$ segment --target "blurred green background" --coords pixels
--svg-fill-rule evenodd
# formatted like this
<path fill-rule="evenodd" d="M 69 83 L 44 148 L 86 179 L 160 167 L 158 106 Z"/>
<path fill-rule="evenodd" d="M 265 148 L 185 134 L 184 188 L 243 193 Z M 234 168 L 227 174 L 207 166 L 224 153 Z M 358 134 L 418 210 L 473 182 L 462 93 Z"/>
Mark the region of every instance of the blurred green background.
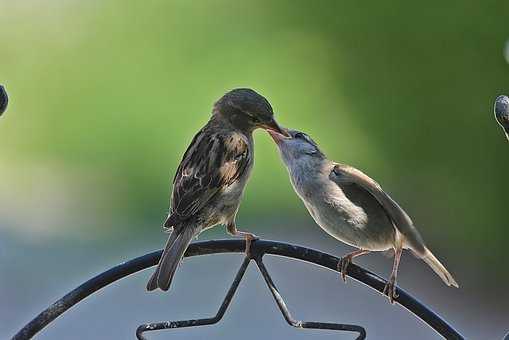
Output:
<path fill-rule="evenodd" d="M 509 231 L 505 214 L 509 184 L 504 175 L 509 169 L 509 147 L 491 114 L 495 96 L 509 92 L 509 66 L 502 53 L 509 35 L 509 1 L 433 1 L 420 4 L 403 1 L 384 2 L 326 1 L 136 1 L 0 1 L 0 80 L 10 95 L 10 106 L 0 122 L 0 238 L 22 252 L 17 257 L 1 251 L 3 265 L 12 280 L 30 275 L 13 264 L 32 250 L 59 244 L 110 244 L 109 250 L 124 259 L 123 240 L 149 239 L 146 250 L 164 245 L 160 227 L 167 211 L 170 183 L 182 154 L 196 131 L 207 122 L 213 102 L 229 89 L 249 86 L 269 98 L 281 124 L 309 132 L 330 158 L 356 166 L 380 182 L 410 214 L 429 245 L 456 275 L 459 282 L 485 303 L 504 293 L 501 281 L 509 277 L 506 268 Z M 261 131 L 256 132 L 256 164 L 239 215 L 239 225 L 261 236 L 295 242 L 296 229 L 322 235 L 293 191 L 275 148 L 267 134 Z M 20 327 L 38 308 L 27 308 L 12 322 Z M 113 263 L 99 257 L 92 268 L 106 268 Z M 224 237 L 224 229 L 217 229 L 206 237 Z M 55 298 L 73 286 L 68 283 L 55 293 Z M 323 235 L 322 242 L 337 243 Z M 308 244 L 321 249 L 321 242 Z M 439 286 L 436 276 L 429 281 Z M 11 325 L 3 331 L 17 329 Z"/>

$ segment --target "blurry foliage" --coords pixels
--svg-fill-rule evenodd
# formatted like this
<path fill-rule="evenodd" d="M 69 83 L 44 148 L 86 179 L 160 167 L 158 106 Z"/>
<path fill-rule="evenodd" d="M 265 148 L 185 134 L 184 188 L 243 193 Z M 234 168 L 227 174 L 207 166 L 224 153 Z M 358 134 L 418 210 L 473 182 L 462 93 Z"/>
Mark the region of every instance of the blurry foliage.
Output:
<path fill-rule="evenodd" d="M 503 45 L 509 36 L 508 1 L 469 1 L 413 3 L 406 1 L 385 2 L 323 1 L 169 1 L 127 2 L 113 0 L 105 1 L 3 1 L 0 6 L 0 82 L 5 84 L 11 96 L 10 108 L 0 122 L 0 170 L 10 174 L 8 191 L 38 174 L 29 170 L 41 163 L 72 177 L 72 182 L 98 177 L 97 187 L 89 186 L 89 201 L 96 197 L 114 225 L 124 227 L 124 222 L 114 223 L 119 216 L 157 228 L 167 208 L 170 180 L 191 137 L 208 119 L 213 102 L 229 89 L 242 86 L 254 88 L 270 100 L 281 124 L 304 130 L 315 138 L 330 158 L 355 165 L 374 177 L 406 208 L 434 248 L 468 249 L 471 257 L 489 246 L 483 258 L 491 261 L 502 255 L 509 235 L 505 212 L 509 185 L 502 175 L 509 170 L 509 148 L 492 117 L 492 103 L 496 95 L 509 92 L 509 67 L 503 59 Z M 306 216 L 306 211 L 293 192 L 274 146 L 264 132 L 256 132 L 256 165 L 239 218 Z M 52 199 L 50 187 L 40 198 Z M 79 209 L 75 210 L 76 229 L 80 223 Z M 80 193 L 71 196 L 80 207 Z"/>

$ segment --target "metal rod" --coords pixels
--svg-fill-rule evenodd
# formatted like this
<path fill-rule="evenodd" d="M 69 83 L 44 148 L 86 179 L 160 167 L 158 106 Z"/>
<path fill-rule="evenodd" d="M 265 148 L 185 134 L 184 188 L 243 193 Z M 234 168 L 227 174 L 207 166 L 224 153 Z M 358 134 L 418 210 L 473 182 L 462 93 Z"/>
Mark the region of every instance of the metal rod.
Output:
<path fill-rule="evenodd" d="M 46 326 L 71 307 L 98 290 L 120 279 L 157 264 L 162 251 L 156 251 L 136 258 L 114 267 L 92 278 L 75 289 L 50 306 L 22 328 L 12 339 L 18 340 L 31 338 Z M 339 258 L 319 251 L 290 244 L 264 240 L 258 240 L 251 243 L 251 253 L 275 255 L 297 259 L 318 265 L 336 272 Z M 463 339 L 463 336 L 437 314 L 404 291 L 398 288 L 396 292 L 400 295 L 394 301 L 412 313 L 444 337 L 448 339 Z M 199 242 L 191 244 L 184 255 L 187 257 L 223 253 L 243 253 L 245 249 L 245 240 L 230 239 L 228 240 L 220 240 Z M 383 278 L 352 263 L 347 270 L 347 275 L 360 282 L 382 293 L 386 282 Z"/>
<path fill-rule="evenodd" d="M 139 340 L 146 340 L 142 333 L 149 331 L 178 328 L 199 326 L 215 324 L 221 320 L 225 313 L 245 273 L 250 261 L 249 257 L 246 257 L 238 271 L 235 278 L 226 295 L 218 311 L 214 317 L 201 319 L 194 319 L 182 321 L 169 321 L 154 323 L 149 323 L 139 326 L 136 331 L 136 335 Z"/>
<path fill-rule="evenodd" d="M 319 322 L 298 321 L 293 318 L 276 286 L 275 285 L 262 260 L 262 256 L 256 259 L 256 263 L 261 273 L 279 308 L 288 324 L 296 328 L 311 329 L 320 329 L 357 332 L 360 335 L 355 340 L 364 340 L 366 337 L 366 332 L 364 328 L 360 326 L 348 324 L 325 323 Z"/>

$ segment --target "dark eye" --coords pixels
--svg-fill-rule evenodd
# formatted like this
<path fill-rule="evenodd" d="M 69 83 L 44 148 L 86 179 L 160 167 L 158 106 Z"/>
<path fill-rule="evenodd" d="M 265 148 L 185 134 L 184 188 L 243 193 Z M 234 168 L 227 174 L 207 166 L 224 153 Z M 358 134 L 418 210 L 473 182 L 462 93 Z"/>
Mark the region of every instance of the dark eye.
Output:
<path fill-rule="evenodd" d="M 294 137 L 294 138 L 299 139 L 306 139 L 304 134 L 300 132 L 299 132 L 295 134 Z"/>
<path fill-rule="evenodd" d="M 249 112 L 246 112 L 246 114 L 251 120 L 251 121 L 255 122 L 255 123 L 260 121 L 260 119 L 256 116 Z"/>

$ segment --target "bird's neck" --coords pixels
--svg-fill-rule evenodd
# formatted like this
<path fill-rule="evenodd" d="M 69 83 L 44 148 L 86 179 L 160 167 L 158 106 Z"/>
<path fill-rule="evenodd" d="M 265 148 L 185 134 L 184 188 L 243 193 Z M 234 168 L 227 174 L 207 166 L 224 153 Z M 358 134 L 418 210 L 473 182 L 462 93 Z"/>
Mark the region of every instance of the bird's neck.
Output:
<path fill-rule="evenodd" d="M 306 182 L 315 180 L 318 178 L 322 177 L 326 170 L 329 166 L 329 162 L 327 159 L 319 157 L 309 157 L 305 156 L 291 162 L 287 164 L 290 174 L 296 185 L 302 185 Z"/>

